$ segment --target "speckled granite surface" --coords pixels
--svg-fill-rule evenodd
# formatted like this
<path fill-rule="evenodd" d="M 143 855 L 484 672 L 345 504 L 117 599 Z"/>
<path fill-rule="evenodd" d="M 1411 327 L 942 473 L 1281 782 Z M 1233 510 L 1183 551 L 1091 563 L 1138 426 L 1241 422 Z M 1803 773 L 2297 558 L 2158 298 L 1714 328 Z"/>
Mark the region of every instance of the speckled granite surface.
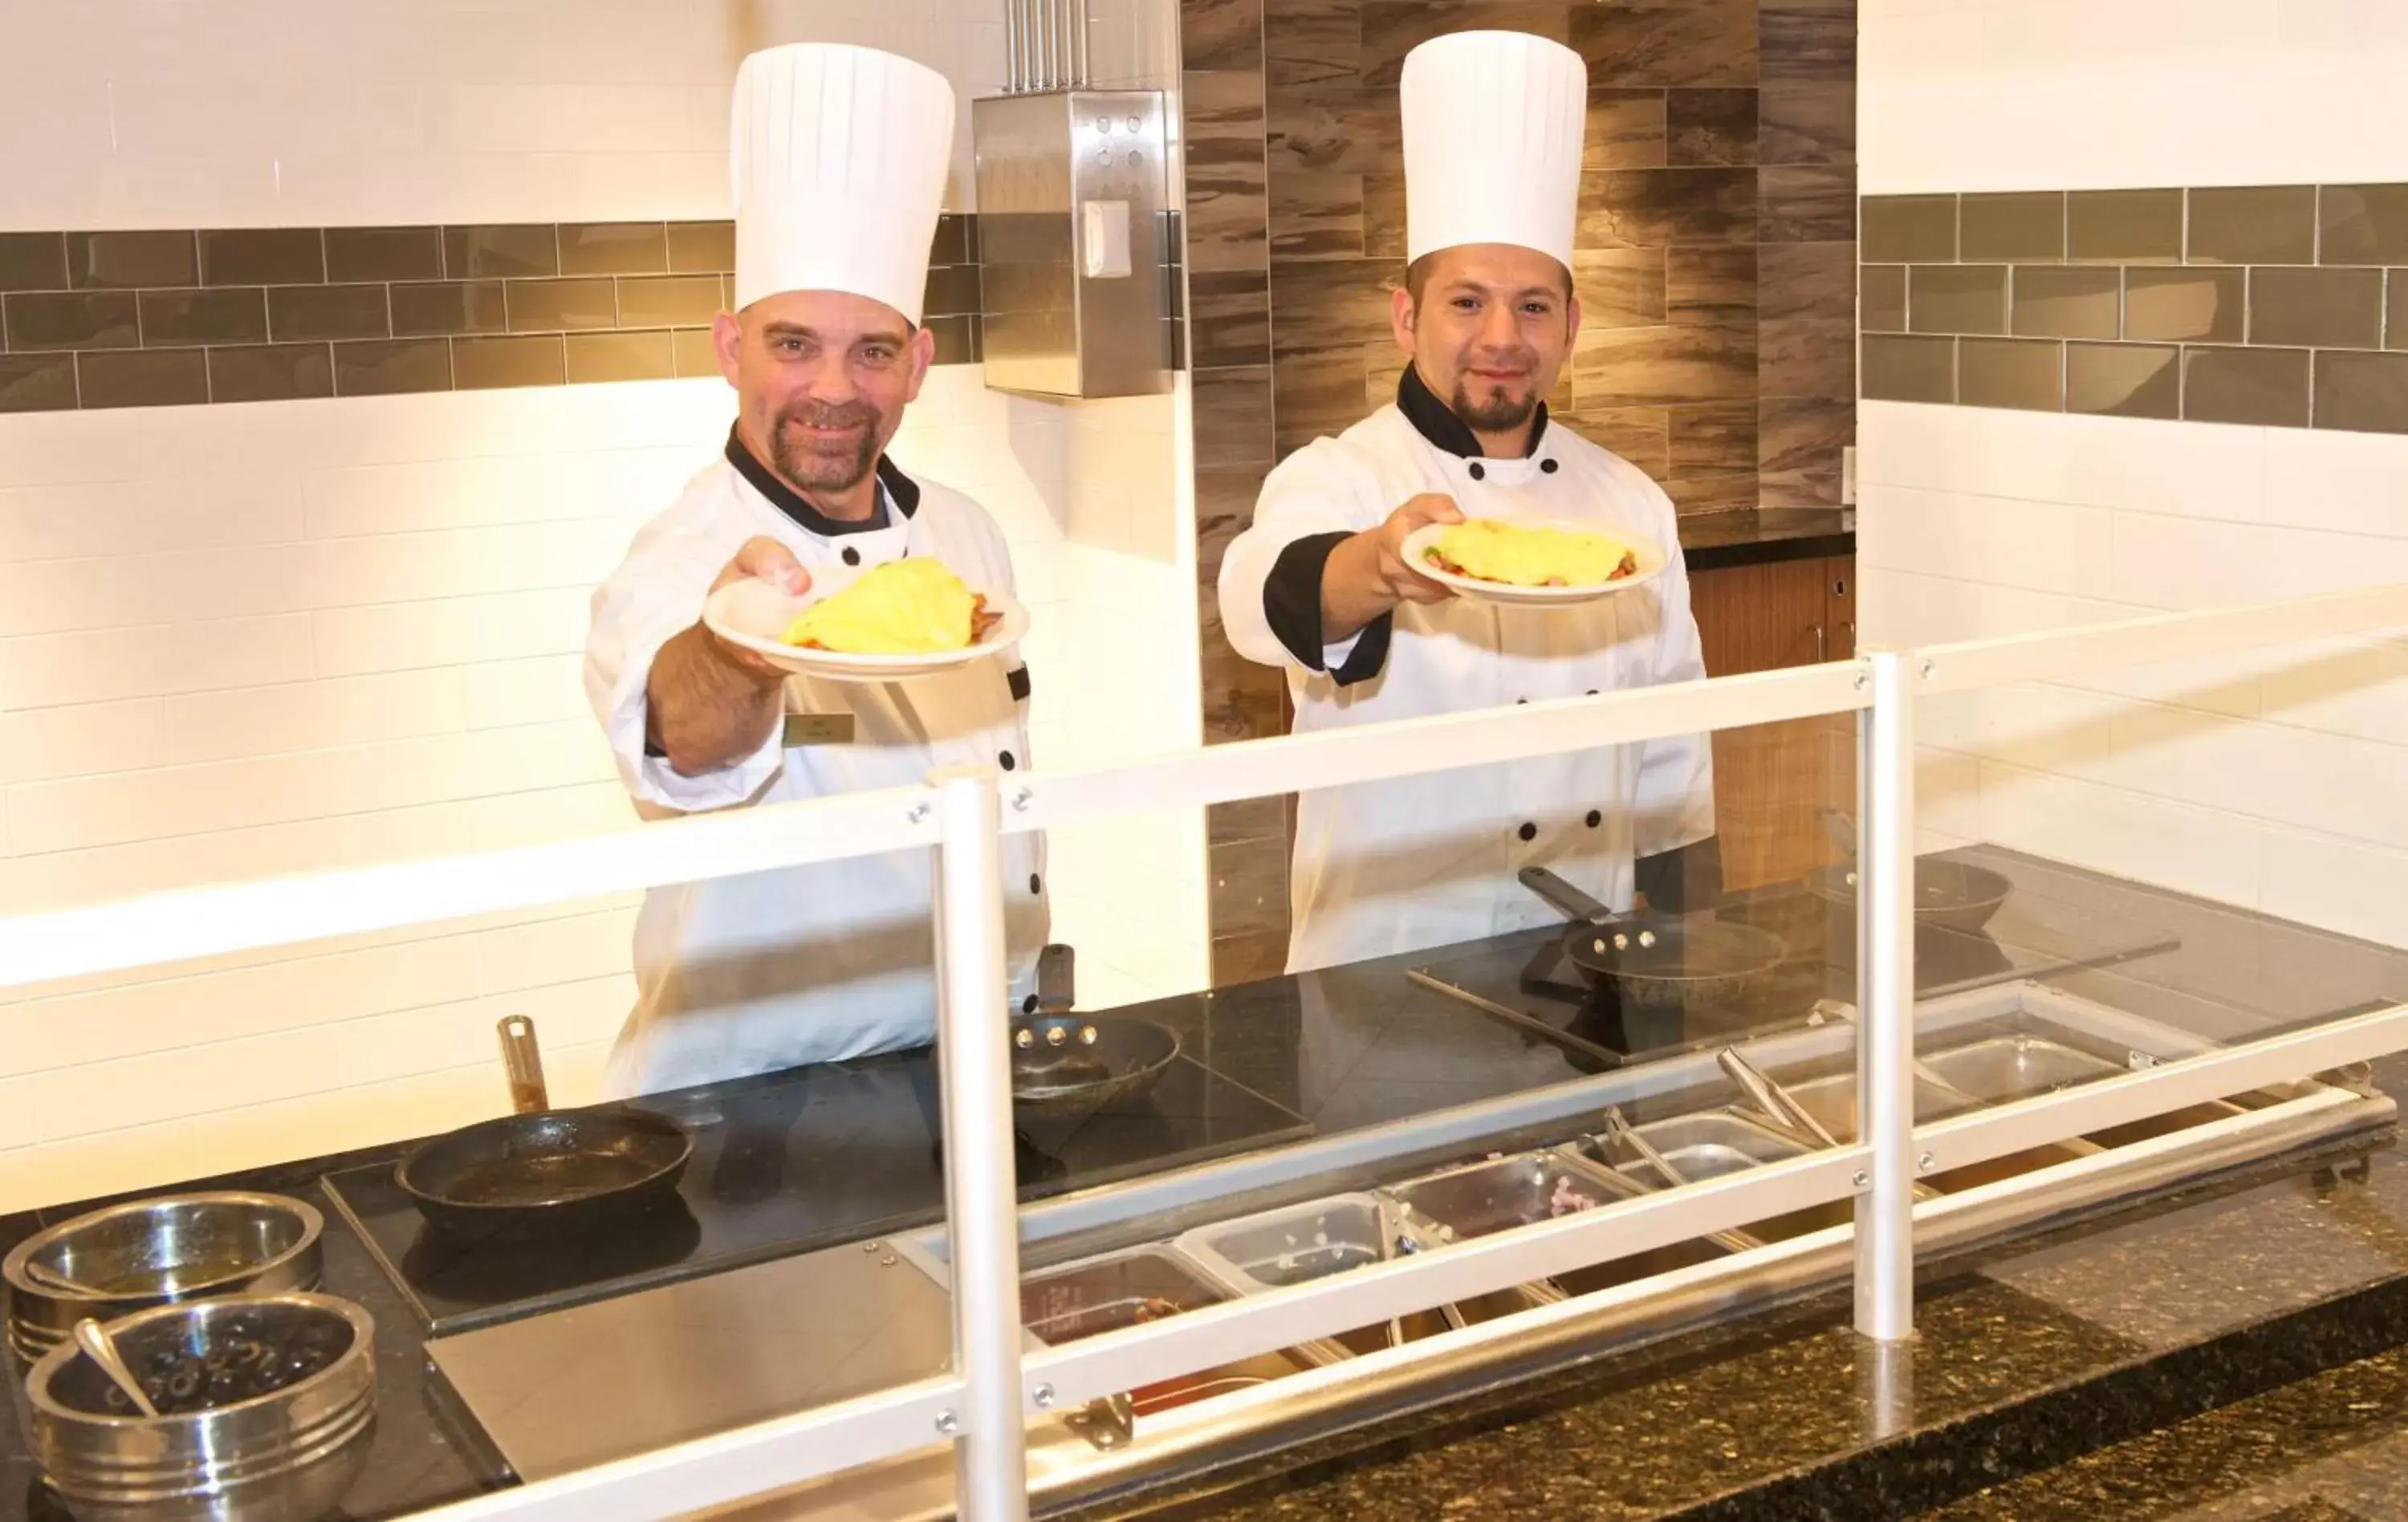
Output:
<path fill-rule="evenodd" d="M 2126 1442 L 1921 1515 L 1942 1522 L 2085 1522 L 2104 1517 L 2199 1522 L 2380 1522 L 2408 1515 L 2408 1350 L 2395 1350 L 2345 1365 Z"/>

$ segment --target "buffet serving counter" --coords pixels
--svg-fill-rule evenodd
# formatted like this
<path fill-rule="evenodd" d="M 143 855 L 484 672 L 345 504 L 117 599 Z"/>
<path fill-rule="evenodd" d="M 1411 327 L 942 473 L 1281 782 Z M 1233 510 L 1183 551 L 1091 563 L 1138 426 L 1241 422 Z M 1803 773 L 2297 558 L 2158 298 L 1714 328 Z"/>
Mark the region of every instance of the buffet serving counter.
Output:
<path fill-rule="evenodd" d="M 1799 954 L 1740 1000 L 1634 1020 L 1559 977 L 1560 935 L 1547 930 L 1167 1000 L 1132 1011 L 1181 1032 L 1182 1066 L 1150 1095 L 1058 1128 L 1018 1136 L 1026 1351 L 1074 1346 L 1127 1326 L 1195 1315 L 1395 1258 L 1504 1242 L 1525 1223 L 1612 1213 L 1680 1182 L 1707 1185 L 1814 1156 L 1823 1132 L 1852 1140 L 1857 1039 L 1852 921 L 1794 888 L 1742 896 L 1721 912 L 1779 932 Z M 656 1097 L 696 1137 L 696 1156 L 672 1208 L 603 1234 L 450 1236 L 424 1224 L 394 1188 L 391 1154 L 294 1166 L 249 1183 L 316 1201 L 326 1213 L 327 1285 L 378 1315 L 383 1407 L 374 1453 L 343 1514 L 365 1522 L 875 1392 L 946 1370 L 951 1354 L 950 1256 L 929 1055 L 914 1052 Z M 1505 1286 L 1052 1410 L 1030 1427 L 1031 1504 L 1040 1513 L 1118 1502 L 1272 1452 L 1756 1312 L 1844 1282 L 1851 1271 L 1850 1202 L 1839 1198 L 1599 1261 L 1534 1266 Z M 1980 931 L 1918 937 L 1917 1120 L 1976 1114 L 2332 1014 L 2408 989 L 2408 956 L 1996 850 L 1956 854 L 2006 875 L 2016 890 Z M 1946 1253 L 2388 1124 L 2392 1101 L 2341 1076 L 2293 1080 L 1924 1178 L 1917 1251 Z M 953 1504 L 951 1448 L 933 1433 L 927 1449 L 835 1476 L 748 1514 L 944 1516 Z M 17 1449 L 0 1513 L 67 1517 Z M 1762 1109 L 1719 1060 L 1732 1051 L 1809 1117 Z M 1509 1023 L 1443 989 L 1512 1010 Z"/>

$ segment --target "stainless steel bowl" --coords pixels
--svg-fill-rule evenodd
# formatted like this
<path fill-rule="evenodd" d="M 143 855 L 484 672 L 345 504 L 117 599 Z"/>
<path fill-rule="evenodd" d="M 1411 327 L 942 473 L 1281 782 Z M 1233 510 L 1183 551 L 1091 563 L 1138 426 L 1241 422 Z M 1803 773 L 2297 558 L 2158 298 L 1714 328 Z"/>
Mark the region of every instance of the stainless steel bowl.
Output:
<path fill-rule="evenodd" d="M 301 1200 L 260 1193 L 214 1192 L 165 1197 L 103 1209 L 42 1231 L 22 1242 L 0 1261 L 0 1280 L 6 1284 L 7 1343 L 21 1372 L 70 1336 L 75 1322 L 88 1316 L 107 1322 L 151 1307 L 236 1292 L 270 1292 L 315 1289 L 321 1276 L 322 1216 Z M 79 1294 L 28 1273 L 28 1264 L 84 1288 Z"/>
<path fill-rule="evenodd" d="M 197 1373 L 204 1358 L 238 1371 L 265 1367 L 251 1358 L 325 1360 L 294 1382 L 258 1395 L 152 1417 L 114 1413 L 108 1377 L 72 1343 L 46 1354 L 28 1377 L 36 1458 L 79 1522 L 310 1522 L 333 1509 L 365 1466 L 373 1435 L 376 1407 L 373 1319 L 360 1307 L 333 1296 L 294 1293 L 216 1298 L 145 1310 L 108 1325 L 123 1360 L 145 1381 Z"/>

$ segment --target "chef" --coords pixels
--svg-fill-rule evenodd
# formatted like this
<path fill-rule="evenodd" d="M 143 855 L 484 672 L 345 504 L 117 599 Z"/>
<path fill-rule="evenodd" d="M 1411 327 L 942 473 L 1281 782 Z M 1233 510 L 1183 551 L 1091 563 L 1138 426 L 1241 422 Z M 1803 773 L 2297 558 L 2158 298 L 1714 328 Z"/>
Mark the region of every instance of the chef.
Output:
<path fill-rule="evenodd" d="M 1287 669 L 1298 733 L 1582 695 L 1704 676 L 1671 502 L 1639 468 L 1551 420 L 1543 402 L 1571 352 L 1581 312 L 1570 278 L 1583 146 L 1586 72 L 1579 56 L 1555 42 L 1511 32 L 1465 32 L 1423 43 L 1406 58 L 1401 85 L 1409 261 L 1404 287 L 1392 294 L 1393 333 L 1410 359 L 1393 405 L 1289 456 L 1265 481 L 1252 524 L 1227 549 L 1217 585 L 1225 628 L 1240 655 Z M 1710 752 L 1704 737 L 1688 737 L 1306 793 L 1299 800 L 1292 879 L 1291 972 L 1561 923 L 1559 913 L 1515 880 L 1520 868 L 1545 864 L 1617 910 L 1643 890 L 1656 909 L 1693 907 L 1717 888 Z M 1671 556 L 1662 575 L 1633 590 L 1567 607 L 1519 608 L 1456 596 L 1407 566 L 1400 547 L 1413 529 L 1469 517 L 1594 522 L 1643 534 Z"/>
<path fill-rule="evenodd" d="M 829 570 L 933 556 L 975 589 L 1012 589 L 1003 535 L 969 498 L 909 473 L 883 452 L 932 364 L 933 338 L 919 323 L 928 259 L 951 154 L 954 101 L 945 79 L 914 62 L 855 47 L 803 44 L 774 48 L 744 59 L 734 89 L 732 169 L 737 231 L 735 312 L 718 317 L 712 341 L 738 404 L 723 457 L 693 479 L 676 503 L 640 530 L 624 560 L 595 595 L 584 673 L 589 696 L 640 812 L 659 818 L 919 783 L 937 767 L 976 763 L 1009 770 L 1027 767 L 1026 672 L 1011 660 L 984 660 L 939 677 L 865 685 L 788 676 L 718 639 L 698 621 L 706 596 L 737 578 L 760 577 L 798 594 Z M 931 852 L 913 850 L 664 887 L 648 895 L 636 931 L 637 1007 L 612 1052 L 605 1084 L 618 1097 L 927 1043 L 934 1027 Z M 1029 995 L 1047 925 L 1041 840 L 1025 833 L 1004 839 L 1007 938 L 1015 999 Z"/>

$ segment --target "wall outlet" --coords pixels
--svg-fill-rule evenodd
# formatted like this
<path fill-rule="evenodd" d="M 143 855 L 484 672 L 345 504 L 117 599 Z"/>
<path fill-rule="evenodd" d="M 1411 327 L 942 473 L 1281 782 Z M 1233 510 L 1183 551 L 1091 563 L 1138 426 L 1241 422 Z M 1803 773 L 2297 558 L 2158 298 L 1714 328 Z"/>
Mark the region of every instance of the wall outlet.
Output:
<path fill-rule="evenodd" d="M 1856 451 L 1855 446 L 1842 446 L 1842 468 L 1840 502 L 1844 506 L 1854 506 L 1856 501 Z"/>

